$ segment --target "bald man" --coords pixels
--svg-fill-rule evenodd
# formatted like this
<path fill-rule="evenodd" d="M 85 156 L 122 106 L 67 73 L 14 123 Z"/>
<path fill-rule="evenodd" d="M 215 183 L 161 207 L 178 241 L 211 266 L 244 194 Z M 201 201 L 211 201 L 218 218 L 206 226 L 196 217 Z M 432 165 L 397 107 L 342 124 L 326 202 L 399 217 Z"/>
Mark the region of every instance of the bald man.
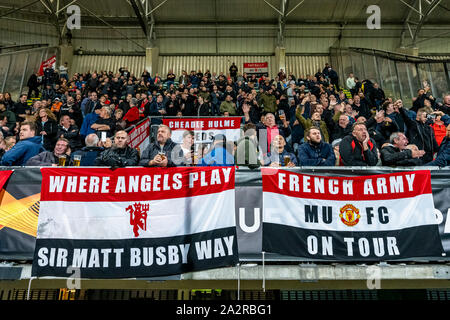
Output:
<path fill-rule="evenodd" d="M 117 131 L 114 137 L 114 142 L 111 148 L 104 151 L 96 158 L 95 165 L 99 166 L 122 167 L 133 166 L 137 166 L 139 161 L 139 155 L 137 150 L 132 148 L 128 146 L 128 135 L 125 131 L 121 130 L 122 131 Z"/>

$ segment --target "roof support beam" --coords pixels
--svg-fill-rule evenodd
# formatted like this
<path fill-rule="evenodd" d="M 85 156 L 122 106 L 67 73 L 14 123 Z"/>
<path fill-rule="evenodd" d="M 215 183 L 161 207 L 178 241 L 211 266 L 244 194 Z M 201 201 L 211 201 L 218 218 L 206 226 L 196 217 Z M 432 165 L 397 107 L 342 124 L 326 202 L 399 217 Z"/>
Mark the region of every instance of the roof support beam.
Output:
<path fill-rule="evenodd" d="M 120 31 L 117 28 L 110 24 L 100 17 L 84 6 L 80 3 L 78 3 L 79 6 L 85 10 L 92 16 L 96 18 L 112 29 L 118 33 L 123 37 L 129 41 L 130 41 L 136 45 L 137 46 L 145 50 L 145 47 L 144 47 L 140 44 L 132 39 L 131 39 Z"/>
<path fill-rule="evenodd" d="M 148 23 L 146 15 L 143 16 L 137 3 L 139 1 L 135 0 L 129 0 L 132 7 L 134 11 L 144 33 L 148 38 L 148 32 L 147 27 L 148 29 Z"/>
<path fill-rule="evenodd" d="M 291 9 L 289 9 L 289 0 L 280 0 L 280 9 L 277 8 L 270 3 L 266 0 L 262 0 L 275 11 L 278 13 L 278 25 L 277 46 L 280 47 L 284 47 L 285 45 L 284 41 L 285 39 L 285 29 L 286 25 L 287 17 L 301 5 L 305 0 L 302 0 L 298 3 Z"/>
<path fill-rule="evenodd" d="M 420 32 L 426 21 L 431 14 L 434 10 L 439 5 L 442 0 L 426 0 L 425 2 L 421 2 L 424 0 L 416 0 L 411 4 L 406 3 L 404 0 L 398 0 L 409 8 L 409 11 L 404 22 L 404 26 L 401 35 L 401 46 L 405 46 L 405 34 L 408 29 L 411 39 L 411 43 L 407 46 L 411 47 L 415 47 L 417 43 Z M 412 21 L 413 12 L 418 16 L 417 21 Z"/>
<path fill-rule="evenodd" d="M 49 11 L 50 15 L 57 32 L 59 44 L 61 45 L 63 43 L 63 39 L 62 35 L 63 29 L 60 24 L 58 16 L 57 9 L 58 7 L 59 9 L 59 0 L 55 0 L 57 1 L 56 6 L 57 4 L 57 8 L 54 8 L 50 2 L 49 0 L 40 0 L 41 4 Z"/>
<path fill-rule="evenodd" d="M 278 35 L 278 41 L 277 46 L 280 47 L 285 47 L 284 37 L 285 33 L 286 21 L 287 17 L 287 13 L 289 6 L 289 0 L 280 0 L 281 10 L 282 15 L 279 15 L 278 20 L 278 30 L 279 28 Z"/>

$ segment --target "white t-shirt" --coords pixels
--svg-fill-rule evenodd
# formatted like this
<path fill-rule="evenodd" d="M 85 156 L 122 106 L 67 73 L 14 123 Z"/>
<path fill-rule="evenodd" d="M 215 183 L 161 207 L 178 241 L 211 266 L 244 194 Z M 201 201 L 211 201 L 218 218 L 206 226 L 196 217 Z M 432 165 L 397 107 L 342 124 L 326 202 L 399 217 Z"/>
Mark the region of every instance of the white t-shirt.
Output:
<path fill-rule="evenodd" d="M 59 70 L 61 75 L 63 74 L 67 74 L 67 72 L 68 68 L 62 65 L 59 67 Z"/>
<path fill-rule="evenodd" d="M 346 84 L 348 89 L 352 89 L 354 88 L 356 84 L 354 78 L 349 78 L 351 77 L 347 78 Z"/>

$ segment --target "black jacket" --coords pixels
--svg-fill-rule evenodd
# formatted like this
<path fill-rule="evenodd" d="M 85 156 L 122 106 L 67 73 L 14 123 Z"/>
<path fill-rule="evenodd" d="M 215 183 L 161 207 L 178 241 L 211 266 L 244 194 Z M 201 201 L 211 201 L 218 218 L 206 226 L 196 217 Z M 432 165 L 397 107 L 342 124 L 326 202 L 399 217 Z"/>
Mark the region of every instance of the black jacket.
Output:
<path fill-rule="evenodd" d="M 377 148 L 374 140 L 372 139 L 369 140 L 369 147 L 367 151 L 363 151 L 362 144 L 352 135 L 348 135 L 343 139 L 339 145 L 340 156 L 344 166 L 374 166 L 377 164 L 378 160 Z"/>
<path fill-rule="evenodd" d="M 96 166 L 123 167 L 130 166 L 137 166 L 139 161 L 139 155 L 137 150 L 127 146 L 126 148 L 118 148 L 112 147 L 104 151 L 96 158 L 95 163 Z"/>
<path fill-rule="evenodd" d="M 419 158 L 412 158 L 412 150 L 406 149 L 401 151 L 397 148 L 390 144 L 381 149 L 381 158 L 383 166 L 418 166 L 422 165 L 422 160 Z"/>
<path fill-rule="evenodd" d="M 424 164 L 433 160 L 433 153 L 438 152 L 439 147 L 435 138 L 434 132 L 432 128 L 427 124 L 416 120 L 409 118 L 404 108 L 400 108 L 400 113 L 404 121 L 407 128 L 406 134 L 410 144 L 415 144 L 419 150 L 423 150 L 427 153 L 423 157 Z"/>
<path fill-rule="evenodd" d="M 37 120 L 36 125 L 36 135 L 39 136 L 41 131 L 45 131 L 46 133 L 47 134 L 43 136 L 43 146 L 46 150 L 51 151 L 53 151 L 54 145 L 56 142 L 58 127 L 57 122 L 51 119 L 47 119 L 49 120 L 42 126 L 41 120 Z"/>
<path fill-rule="evenodd" d="M 344 128 L 341 127 L 338 123 L 334 123 L 334 127 L 331 131 L 331 136 L 329 140 L 331 142 L 337 139 L 342 139 L 351 133 L 352 126 L 350 123 Z"/>
<path fill-rule="evenodd" d="M 366 121 L 366 125 L 371 138 L 373 138 L 377 144 L 377 147 L 380 149 L 383 144 L 389 141 L 390 135 L 395 132 L 398 132 L 399 130 L 397 123 L 395 121 L 389 122 L 384 121 L 378 124 L 374 117 L 372 117 Z"/>
<path fill-rule="evenodd" d="M 151 159 L 152 161 L 161 150 L 160 144 L 156 142 L 151 144 L 143 151 L 139 165 L 148 167 Z M 172 151 L 175 147 L 176 145 L 177 144 L 170 139 L 168 139 L 165 144 L 163 148 L 163 151 L 168 158 L 168 166 L 171 167 L 176 166 L 174 162 L 172 160 Z"/>
<path fill-rule="evenodd" d="M 76 125 L 72 125 L 67 129 L 59 125 L 58 127 L 57 138 L 60 138 L 62 135 L 65 139 L 69 140 L 69 144 L 72 152 L 82 147 L 82 143 L 80 138 L 79 131 L 78 127 Z"/>

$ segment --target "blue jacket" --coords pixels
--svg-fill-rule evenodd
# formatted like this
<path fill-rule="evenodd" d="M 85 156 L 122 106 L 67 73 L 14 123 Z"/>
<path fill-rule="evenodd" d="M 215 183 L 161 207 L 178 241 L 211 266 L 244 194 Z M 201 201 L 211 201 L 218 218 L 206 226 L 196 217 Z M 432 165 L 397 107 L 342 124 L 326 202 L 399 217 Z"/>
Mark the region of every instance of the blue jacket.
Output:
<path fill-rule="evenodd" d="M 80 130 L 80 136 L 85 137 L 90 134 L 96 132 L 95 130 L 90 127 L 98 120 L 99 116 L 97 113 L 94 112 L 87 114 L 86 117 L 85 117 Z"/>
<path fill-rule="evenodd" d="M 233 155 L 228 152 L 225 148 L 221 147 L 215 147 L 209 152 L 201 159 L 199 161 L 198 166 L 233 166 L 234 164 L 234 159 Z"/>
<path fill-rule="evenodd" d="M 299 159 L 302 166 L 335 166 L 335 162 L 336 160 L 334 152 L 332 148 L 329 143 L 320 142 L 320 144 L 316 146 L 312 145 L 308 142 L 301 144 L 298 150 Z"/>
<path fill-rule="evenodd" d="M 81 166 L 93 166 L 96 164 L 94 164 L 96 159 L 100 154 L 100 153 L 104 151 L 104 148 L 98 147 L 90 147 L 86 146 L 79 150 L 72 153 L 71 158 L 72 164 L 75 155 L 81 155 L 80 167 Z"/>
<path fill-rule="evenodd" d="M 441 143 L 439 150 L 435 159 L 435 160 L 424 165 L 428 166 L 437 166 L 441 167 L 450 166 L 450 139 L 446 137 L 445 137 Z"/>
<path fill-rule="evenodd" d="M 1 165 L 8 166 L 22 166 L 32 157 L 44 151 L 45 151 L 41 143 L 41 136 L 37 136 L 23 140 L 21 140 L 14 145 L 12 149 L 6 152 L 3 156 L 1 160 Z"/>

